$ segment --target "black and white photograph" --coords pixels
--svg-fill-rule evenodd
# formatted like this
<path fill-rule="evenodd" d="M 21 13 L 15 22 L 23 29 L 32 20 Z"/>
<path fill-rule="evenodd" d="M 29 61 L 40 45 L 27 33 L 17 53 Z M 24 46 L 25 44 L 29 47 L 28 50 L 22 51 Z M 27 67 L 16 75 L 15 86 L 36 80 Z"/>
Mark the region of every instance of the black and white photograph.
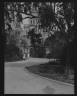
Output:
<path fill-rule="evenodd" d="M 51 0 L 51 3 L 50 1 L 44 2 L 40 1 L 38 2 L 30 2 L 24 1 L 26 2 L 4 2 L 4 47 L 4 94 L 75 94 L 74 89 L 74 62 L 74 47 L 75 29 L 74 31 L 75 22 L 74 18 L 75 10 L 74 6 L 75 6 L 74 2 L 57 2 L 59 1 L 54 2 Z"/>

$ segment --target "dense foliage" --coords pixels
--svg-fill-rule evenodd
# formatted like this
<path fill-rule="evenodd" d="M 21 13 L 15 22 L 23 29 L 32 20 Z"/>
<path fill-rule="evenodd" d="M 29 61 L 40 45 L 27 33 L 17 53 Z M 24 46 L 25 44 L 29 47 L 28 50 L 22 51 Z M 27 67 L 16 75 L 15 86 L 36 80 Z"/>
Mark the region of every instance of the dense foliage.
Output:
<path fill-rule="evenodd" d="M 49 51 L 50 51 L 49 54 L 46 56 L 47 58 L 58 58 L 59 59 L 65 45 L 66 45 L 66 41 L 65 41 L 65 38 L 61 35 L 61 32 L 58 32 L 59 31 L 55 32 L 55 34 L 54 35 L 52 35 L 46 39 L 44 45 L 45 47 L 48 48 Z M 57 36 L 56 34 L 58 34 Z M 58 35 L 60 35 L 58 36 Z"/>
<path fill-rule="evenodd" d="M 18 47 L 14 44 L 10 44 L 6 46 L 5 49 L 5 61 L 16 61 L 14 60 L 18 61 L 16 60 L 22 60 L 22 54 L 19 48 L 20 47 Z"/>
<path fill-rule="evenodd" d="M 44 57 L 45 53 L 45 49 L 44 48 L 42 45 L 41 40 L 41 34 L 39 33 L 40 34 L 36 34 L 34 29 L 32 29 L 32 30 L 28 32 L 28 38 L 29 36 L 31 40 L 31 44 L 34 50 L 32 51 L 34 52 L 33 57 L 37 57 L 41 58 Z"/>
<path fill-rule="evenodd" d="M 71 46 L 72 47 L 74 47 L 71 44 L 73 42 L 74 38 L 74 31 L 75 33 L 74 26 L 74 3 L 72 2 L 4 2 L 4 22 L 8 29 L 8 30 L 12 29 L 10 27 L 10 23 L 15 20 L 16 16 L 17 17 L 17 21 L 20 22 L 26 18 L 38 18 L 39 20 L 39 28 L 46 29 L 48 33 L 51 33 L 52 30 L 53 32 L 55 27 L 56 29 L 54 30 L 59 31 L 63 34 L 60 36 L 62 37 L 57 40 L 58 39 L 53 39 L 53 36 L 50 37 L 51 46 L 49 46 L 51 50 L 52 56 L 49 56 L 55 58 L 63 57 L 63 62 L 65 62 L 67 66 L 69 66 L 71 61 L 70 56 L 70 50 L 72 50 L 73 50 L 72 53 L 75 50 L 72 48 L 70 49 L 70 44 Z M 29 35 L 31 40 L 31 43 L 34 48 L 34 50 L 38 50 L 38 49 L 42 50 L 40 49 L 43 48 L 37 45 L 41 45 L 41 42 L 40 35 L 35 34 L 34 30 L 32 30 Z M 39 10 L 36 11 L 38 12 L 38 16 L 33 15 L 32 12 L 32 11 L 34 8 Z M 66 41 L 66 43 L 64 46 L 63 43 L 61 43 L 62 39 L 61 38 L 64 37 Z M 23 18 L 22 19 L 22 14 L 28 15 L 27 17 Z M 59 56 L 61 52 L 62 52 L 62 56 Z M 38 52 L 35 52 L 39 54 L 39 50 Z M 66 61 L 65 59 L 66 57 Z M 7 35 L 8 37 L 8 34 Z M 51 40 L 52 39 L 54 40 Z M 73 65 L 73 62 L 72 63 Z"/>

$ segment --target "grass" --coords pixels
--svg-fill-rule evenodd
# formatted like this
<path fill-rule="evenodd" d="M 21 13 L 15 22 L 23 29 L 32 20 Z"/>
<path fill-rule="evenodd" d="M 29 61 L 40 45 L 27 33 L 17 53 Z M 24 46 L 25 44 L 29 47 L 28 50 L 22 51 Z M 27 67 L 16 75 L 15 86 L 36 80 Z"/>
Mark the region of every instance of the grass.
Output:
<path fill-rule="evenodd" d="M 64 67 L 57 64 L 56 65 L 52 63 L 52 64 L 47 65 L 49 64 L 43 64 L 37 65 L 26 67 L 26 69 L 30 72 L 44 77 L 56 80 L 63 82 L 69 83 L 70 84 L 74 84 L 74 73 L 72 69 L 71 71 L 71 75 L 70 73 L 71 79 L 70 77 L 66 77 L 65 73 L 64 72 L 65 68 Z"/>

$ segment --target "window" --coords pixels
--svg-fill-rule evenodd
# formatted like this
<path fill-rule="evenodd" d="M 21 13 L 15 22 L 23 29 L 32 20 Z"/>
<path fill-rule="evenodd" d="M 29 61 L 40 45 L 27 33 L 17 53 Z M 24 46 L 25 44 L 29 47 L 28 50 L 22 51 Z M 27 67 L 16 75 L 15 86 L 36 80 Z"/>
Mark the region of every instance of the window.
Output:
<path fill-rule="evenodd" d="M 35 19 L 33 19 L 33 24 L 35 24 Z"/>
<path fill-rule="evenodd" d="M 31 25 L 32 23 L 32 18 L 31 20 Z"/>
<path fill-rule="evenodd" d="M 36 19 L 36 23 L 38 23 L 38 19 Z"/>

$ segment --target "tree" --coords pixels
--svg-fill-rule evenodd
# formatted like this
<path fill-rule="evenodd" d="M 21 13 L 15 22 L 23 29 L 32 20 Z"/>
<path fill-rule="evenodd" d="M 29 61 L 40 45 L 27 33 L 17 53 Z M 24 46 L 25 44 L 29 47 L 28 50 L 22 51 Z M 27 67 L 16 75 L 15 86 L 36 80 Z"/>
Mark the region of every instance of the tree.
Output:
<path fill-rule="evenodd" d="M 40 22 L 41 20 L 41 27 L 45 28 L 43 27 L 45 27 L 49 28 L 49 32 L 51 29 L 52 31 L 51 26 L 54 22 L 56 25 L 57 27 L 58 25 L 59 30 L 60 30 L 67 40 L 68 42 L 69 40 L 68 41 L 69 37 L 69 36 L 71 33 L 70 31 L 69 33 L 70 27 L 72 27 L 71 23 L 74 23 L 74 17 L 73 19 L 74 11 L 74 7 L 73 9 L 74 5 L 75 4 L 66 2 L 62 2 L 60 3 L 55 3 L 55 7 L 57 7 L 57 11 L 55 13 L 52 6 L 52 3 L 49 4 L 51 5 L 42 6 L 39 11 L 40 11 L 41 18 Z M 67 31 L 66 26 L 67 24 L 68 29 Z"/>
<path fill-rule="evenodd" d="M 42 54 L 44 54 L 44 53 L 42 53 L 44 50 L 43 49 L 44 49 L 41 41 L 41 34 L 40 33 L 38 34 L 35 33 L 35 30 L 33 29 L 28 32 L 28 36 L 30 38 L 31 41 L 31 44 L 34 49 L 35 50 L 34 53 L 36 57 L 43 57 L 43 55 Z M 42 51 L 41 53 L 39 51 Z M 42 55 L 40 56 L 40 54 Z M 43 50 L 43 51 L 42 51 Z M 42 53 L 42 54 L 41 53 Z M 37 56 L 36 55 L 37 55 Z"/>
<path fill-rule="evenodd" d="M 60 59 L 60 55 L 62 54 L 63 48 L 64 47 L 66 42 L 64 38 L 61 34 L 61 32 L 57 32 L 59 31 L 56 32 L 52 35 L 47 38 L 44 43 L 44 45 L 49 51 L 50 52 L 46 54 L 47 59 L 48 58 L 51 58 Z"/>
<path fill-rule="evenodd" d="M 72 35 L 74 31 L 75 30 L 71 31 L 71 30 L 74 24 L 74 3 L 72 2 L 54 2 L 56 3 L 52 2 L 5 2 L 4 5 L 4 15 L 5 19 L 3 20 L 8 20 L 10 22 L 15 19 L 15 15 L 18 19 L 17 18 L 18 22 L 22 21 L 22 19 L 29 18 L 38 18 L 40 19 L 40 23 L 39 27 L 40 25 L 43 29 L 47 28 L 49 30 L 47 31 L 53 30 L 53 26 L 51 26 L 55 24 L 58 28 L 57 29 L 61 31 L 62 35 L 63 34 L 67 41 L 67 46 L 69 43 L 69 42 L 73 40 L 73 36 Z M 39 15 L 38 16 L 34 16 L 32 13 L 32 9 L 35 8 L 37 9 L 38 7 L 38 11 Z M 21 14 L 25 14 L 29 16 L 26 16 L 28 17 L 22 18 Z M 69 51 L 67 51 L 68 56 L 69 58 Z M 34 41 L 36 40 L 34 39 L 33 39 Z M 54 8 L 53 6 L 54 4 Z M 69 61 L 68 59 L 67 61 Z M 55 10 L 56 9 L 58 10 Z"/>
<path fill-rule="evenodd" d="M 40 10 L 41 20 L 40 18 L 41 22 L 41 27 L 46 28 L 44 27 L 49 28 L 49 31 L 54 29 L 50 29 L 53 28 L 51 26 L 54 22 L 56 25 L 56 27 L 57 25 L 59 29 L 66 39 L 67 41 L 67 47 L 66 45 L 67 49 L 67 57 L 66 64 L 67 62 L 66 67 L 67 65 L 66 69 L 67 68 L 69 67 L 69 63 L 70 59 L 69 61 L 70 54 L 69 56 L 70 51 L 69 53 L 70 48 L 69 50 L 70 47 L 69 46 L 70 41 L 73 41 L 74 34 L 73 36 L 72 32 L 73 34 L 74 30 L 72 30 L 72 28 L 74 25 L 74 3 L 70 2 L 62 2 L 58 3 L 55 3 L 55 7 L 57 7 L 57 12 L 55 12 L 53 6 L 52 8 L 52 3 L 51 3 L 48 5 L 43 4 L 45 5 L 41 7 Z"/>
<path fill-rule="evenodd" d="M 46 28 L 46 27 L 50 29 L 51 31 L 51 26 L 54 22 L 63 33 L 64 35 L 65 33 L 67 37 L 68 33 L 67 35 L 65 31 L 66 28 L 65 27 L 66 22 L 67 24 L 70 28 L 72 21 L 73 23 L 74 18 L 73 20 L 74 10 L 74 5 L 73 3 L 65 2 L 58 3 L 54 2 L 56 3 L 50 2 L 5 2 L 4 5 L 4 14 L 5 20 L 7 20 L 11 21 L 15 19 L 15 15 L 17 17 L 19 22 L 23 20 L 21 19 L 32 18 L 40 18 L 41 26 L 41 27 Z M 32 15 L 32 8 L 37 8 L 38 6 L 38 9 L 39 15 L 37 16 Z M 29 15 L 27 16 L 29 17 L 22 18 L 21 14 Z M 54 10 L 57 6 L 57 12 L 54 11 L 56 10 Z M 55 4 L 54 9 L 52 5 L 54 4 L 54 6 Z M 70 29 L 69 27 L 68 29 Z M 69 17 L 71 18 L 68 18 Z"/>
<path fill-rule="evenodd" d="M 7 22 L 5 23 L 6 27 L 4 31 L 4 34 L 7 34 L 3 36 L 5 37 L 5 42 L 6 40 L 5 44 L 6 42 L 5 47 L 5 60 L 10 60 L 15 59 L 13 60 L 17 59 L 20 60 L 17 58 L 21 58 L 22 56 L 20 55 L 22 55 L 20 51 L 19 44 L 20 38 L 20 34 L 21 30 L 16 30 L 18 29 L 14 30 L 13 29 L 9 22 Z"/>

